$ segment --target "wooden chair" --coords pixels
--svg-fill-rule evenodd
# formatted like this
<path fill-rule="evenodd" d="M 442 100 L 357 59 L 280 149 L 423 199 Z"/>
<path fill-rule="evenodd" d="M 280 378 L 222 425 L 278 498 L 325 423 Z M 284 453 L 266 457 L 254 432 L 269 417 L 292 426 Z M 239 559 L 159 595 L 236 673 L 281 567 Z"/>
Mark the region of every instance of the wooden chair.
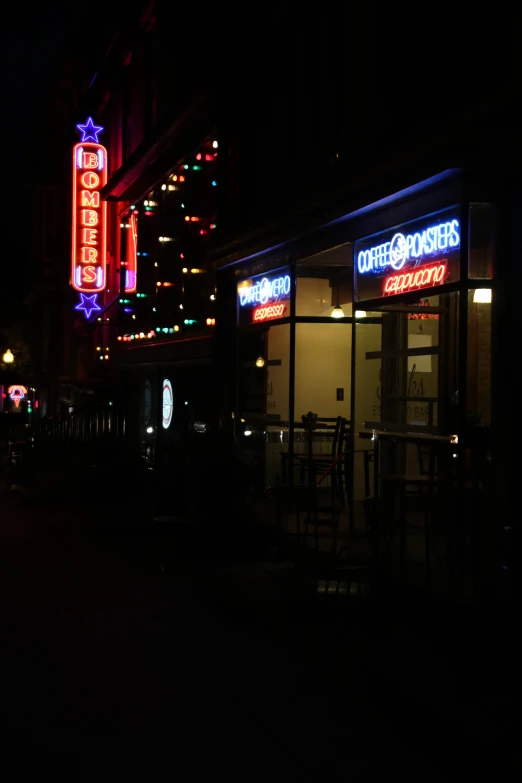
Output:
<path fill-rule="evenodd" d="M 345 443 L 347 420 L 342 417 L 337 417 L 331 447 L 329 452 L 314 452 L 310 455 L 306 453 L 295 455 L 296 460 L 299 462 L 300 470 L 301 484 L 310 483 L 314 483 L 317 479 L 317 475 L 323 474 L 331 466 L 335 463 L 337 478 L 341 475 L 342 468 L 341 464 L 342 460 L 338 459 L 343 451 Z M 308 475 L 311 469 L 313 475 Z"/>
<path fill-rule="evenodd" d="M 324 432 L 325 429 L 331 432 L 333 429 L 333 436 L 330 450 L 326 452 L 322 452 L 312 451 L 312 461 L 320 466 L 320 463 L 330 464 L 336 453 L 336 445 L 339 433 L 339 429 L 342 417 L 317 419 L 317 429 Z M 295 466 L 299 466 L 300 474 L 300 483 L 304 484 L 306 480 L 307 465 L 309 461 L 308 444 L 307 445 L 306 451 L 302 453 L 296 452 L 292 453 L 292 464 L 290 464 L 289 451 L 280 451 L 282 466 L 282 484 L 292 483 L 289 480 L 289 474 Z M 295 424 L 296 430 L 303 431 L 303 426 L 301 423 Z"/>
<path fill-rule="evenodd" d="M 331 528 L 332 534 L 332 551 L 336 552 L 336 535 L 339 524 L 341 510 L 345 505 L 345 473 L 346 469 L 345 454 L 346 436 L 348 423 L 346 419 L 340 417 L 330 455 L 325 459 L 326 455 L 322 454 L 306 463 L 308 469 L 312 466 L 314 480 L 310 482 L 310 472 L 308 476 L 309 498 L 308 513 L 304 520 L 305 540 L 308 533 L 309 526 L 313 526 L 316 545 L 318 550 L 319 527 Z M 330 478 L 330 486 L 324 486 L 326 478 Z"/>

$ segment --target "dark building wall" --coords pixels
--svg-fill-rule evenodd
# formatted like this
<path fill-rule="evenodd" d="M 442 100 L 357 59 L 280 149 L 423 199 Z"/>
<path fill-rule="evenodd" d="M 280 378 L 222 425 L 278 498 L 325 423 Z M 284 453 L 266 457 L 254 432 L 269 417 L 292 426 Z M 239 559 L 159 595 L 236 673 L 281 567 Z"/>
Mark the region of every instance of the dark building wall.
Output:
<path fill-rule="evenodd" d="M 227 67 L 222 82 L 223 121 L 220 126 L 229 148 L 227 205 L 220 223 L 230 239 L 267 223 L 307 209 L 311 203 L 319 210 L 328 203 L 327 194 L 345 189 L 372 173 L 389 179 L 393 168 L 426 155 L 442 167 L 454 160 L 449 151 L 453 145 L 468 146 L 483 133 L 483 110 L 518 86 L 520 70 L 520 9 L 490 8 L 487 14 L 460 14 L 446 1 L 420 11 L 380 3 L 350 4 L 323 3 L 318 7 L 297 9 L 287 3 L 262 41 L 253 38 Z"/>

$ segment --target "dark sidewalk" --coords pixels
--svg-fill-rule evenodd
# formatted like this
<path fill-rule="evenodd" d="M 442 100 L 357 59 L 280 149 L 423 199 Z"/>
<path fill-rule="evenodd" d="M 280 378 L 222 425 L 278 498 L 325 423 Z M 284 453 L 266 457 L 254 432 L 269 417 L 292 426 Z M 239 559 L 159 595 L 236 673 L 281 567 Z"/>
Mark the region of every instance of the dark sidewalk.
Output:
<path fill-rule="evenodd" d="M 520 774 L 518 727 L 509 725 L 518 685 L 514 651 L 492 622 L 482 629 L 473 618 L 449 617 L 438 608 L 394 592 L 361 598 L 321 595 L 312 589 L 316 574 L 303 579 L 301 570 L 275 563 L 270 542 L 249 547 L 246 558 L 226 545 L 208 547 L 189 522 L 176 527 L 156 527 L 146 518 L 141 525 L 111 525 L 58 493 L 53 501 L 5 491 L 0 500 L 1 655 L 4 758 L 16 759 L 18 774 L 33 768 L 69 772 L 70 779 L 95 779 L 135 772 L 152 778 L 179 773 L 188 779 L 225 774 L 230 779 L 303 781 L 338 775 L 364 781 L 397 771 L 405 780 L 453 780 L 467 773 Z"/>

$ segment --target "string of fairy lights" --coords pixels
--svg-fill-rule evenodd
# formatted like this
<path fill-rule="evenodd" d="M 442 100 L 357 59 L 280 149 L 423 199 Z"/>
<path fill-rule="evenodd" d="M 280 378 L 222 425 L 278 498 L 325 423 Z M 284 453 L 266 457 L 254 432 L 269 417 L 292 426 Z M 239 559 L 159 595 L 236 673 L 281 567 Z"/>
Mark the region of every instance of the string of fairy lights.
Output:
<path fill-rule="evenodd" d="M 139 289 L 141 280 L 146 279 L 146 273 L 156 271 L 155 292 L 146 293 L 141 291 L 120 295 L 118 302 L 120 312 L 136 323 L 136 329 L 131 327 L 117 337 L 119 344 L 154 341 L 181 335 L 186 330 L 212 329 L 216 324 L 213 307 L 216 297 L 215 288 L 208 294 L 208 273 L 194 256 L 192 266 L 186 256 L 187 246 L 194 248 L 194 236 L 202 241 L 216 229 L 215 213 L 209 214 L 208 204 L 215 202 L 206 192 L 201 204 L 195 203 L 193 194 L 187 202 L 186 194 L 192 178 L 206 174 L 212 177 L 216 173 L 207 167 L 216 163 L 218 154 L 218 141 L 211 139 L 204 143 L 196 154 L 188 158 L 165 178 L 156 191 L 152 191 L 140 202 L 130 206 L 130 212 L 120 220 L 120 229 L 125 233 L 137 224 L 130 216 L 134 211 L 141 221 L 158 214 L 159 200 L 177 194 L 177 199 L 172 204 L 181 211 L 177 224 L 181 228 L 175 229 L 176 221 L 171 219 L 172 228 L 163 229 L 163 233 L 157 237 L 158 249 L 154 254 L 140 240 L 140 231 L 138 227 L 136 249 L 137 283 Z M 190 300 L 186 301 L 186 285 L 200 277 L 202 281 L 201 289 L 206 288 L 209 306 L 206 315 L 196 317 L 190 311 Z M 171 252 L 168 262 L 162 274 L 162 248 L 166 249 L 174 242 L 184 246 L 179 255 Z M 170 311 L 167 321 L 171 318 L 173 297 L 178 299 L 177 309 L 180 315 L 178 322 L 165 325 L 165 313 L 161 318 L 161 311 L 166 309 Z M 109 361 L 111 347 L 99 345 L 95 347 L 101 361 Z M 217 179 L 208 179 L 208 189 L 217 188 Z M 166 306 L 162 299 L 165 294 L 168 298 Z M 195 184 L 205 187 L 205 181 Z M 156 261 L 150 256 L 156 255 Z M 176 258 L 179 265 L 176 270 Z"/>

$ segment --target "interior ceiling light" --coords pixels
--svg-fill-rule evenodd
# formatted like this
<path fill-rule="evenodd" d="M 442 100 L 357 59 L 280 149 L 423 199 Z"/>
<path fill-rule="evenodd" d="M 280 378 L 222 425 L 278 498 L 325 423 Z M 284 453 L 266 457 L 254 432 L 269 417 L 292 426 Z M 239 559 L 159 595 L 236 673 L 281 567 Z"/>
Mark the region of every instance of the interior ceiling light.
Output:
<path fill-rule="evenodd" d="M 490 304 L 492 301 L 492 289 L 481 288 L 479 289 L 475 289 L 473 299 L 474 303 Z"/>

